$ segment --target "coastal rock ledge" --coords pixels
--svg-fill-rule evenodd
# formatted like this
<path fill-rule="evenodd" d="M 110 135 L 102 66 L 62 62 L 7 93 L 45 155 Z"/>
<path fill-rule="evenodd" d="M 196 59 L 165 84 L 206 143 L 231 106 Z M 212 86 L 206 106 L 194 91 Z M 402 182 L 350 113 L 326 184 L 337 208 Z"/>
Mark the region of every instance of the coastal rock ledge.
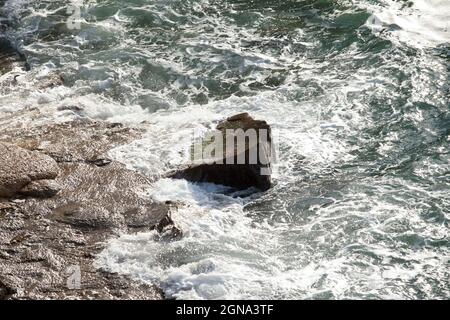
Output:
<path fill-rule="evenodd" d="M 181 233 L 170 218 L 174 204 L 157 202 L 141 196 L 151 185 L 155 177 L 142 175 L 132 170 L 127 169 L 125 165 L 108 158 L 108 151 L 114 147 L 131 141 L 140 135 L 142 129 L 126 127 L 122 124 L 88 120 L 33 126 L 27 128 L 15 127 L 16 123 L 4 118 L 0 120 L 0 191 L 0 300 L 5 299 L 161 299 L 165 297 L 159 287 L 134 281 L 127 277 L 97 268 L 95 258 L 107 244 L 108 240 L 124 233 L 144 232 L 156 229 L 169 241 Z M 78 284 L 70 282 L 76 274 L 79 280 Z"/>
<path fill-rule="evenodd" d="M 22 192 L 40 196 L 52 196 L 56 194 L 58 190 L 57 185 L 50 181 L 58 176 L 59 169 L 55 160 L 48 156 L 35 151 L 29 151 L 20 147 L 4 143 L 0 143 L 0 197 L 11 197 Z"/>

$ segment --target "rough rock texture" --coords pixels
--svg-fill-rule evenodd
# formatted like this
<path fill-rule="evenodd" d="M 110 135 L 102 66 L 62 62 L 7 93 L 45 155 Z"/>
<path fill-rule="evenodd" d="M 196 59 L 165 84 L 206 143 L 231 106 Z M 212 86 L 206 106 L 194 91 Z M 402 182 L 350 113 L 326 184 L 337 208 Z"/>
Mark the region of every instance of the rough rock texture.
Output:
<path fill-rule="evenodd" d="M 231 117 L 218 124 L 216 129 L 225 137 L 228 129 L 232 130 L 241 129 L 245 132 L 250 129 L 254 129 L 256 133 L 256 139 L 253 141 L 245 140 L 245 147 L 239 151 L 236 142 L 233 149 L 227 150 L 224 139 L 223 153 L 215 154 L 209 159 L 194 160 L 193 164 L 187 167 L 168 174 L 169 178 L 184 179 L 195 182 L 207 182 L 220 184 L 233 187 L 237 189 L 246 189 L 252 187 L 265 191 L 271 187 L 270 164 L 271 153 L 272 151 L 270 126 L 265 121 L 255 120 L 246 113 L 242 113 Z M 267 140 L 260 134 L 260 129 L 266 130 L 267 134 Z M 252 152 L 256 157 L 256 162 L 250 162 Z M 237 137 L 240 133 L 234 133 L 231 137 L 237 141 Z M 240 158 L 245 159 L 244 163 L 238 161 Z"/>
<path fill-rule="evenodd" d="M 68 123 L 17 130 L 13 128 L 0 133 L 0 141 L 18 144 L 22 147 L 35 151 L 28 151 L 3 142 L 0 157 L 10 160 L 11 154 L 22 157 L 20 171 L 9 171 L 2 164 L 0 169 L 4 177 L 23 175 L 22 181 L 10 185 L 21 193 L 0 200 L 0 299 L 162 299 L 164 294 L 158 288 L 134 282 L 125 277 L 98 270 L 93 264 L 96 254 L 100 252 L 108 239 L 121 233 L 156 229 L 161 231 L 174 229 L 173 233 L 176 237 L 180 231 L 174 226 L 170 216 L 171 204 L 157 203 L 141 195 L 150 185 L 152 179 L 129 170 L 123 165 L 106 158 L 105 153 L 114 146 L 131 140 L 139 135 L 139 130 L 126 128 L 121 125 L 92 121 L 77 121 Z M 70 286 L 72 277 L 79 267 L 81 279 L 80 287 Z M 3 188 L 3 193 L 12 194 L 7 189 Z"/>
<path fill-rule="evenodd" d="M 16 49 L 11 42 L 7 38 L 0 36 L 0 75 L 4 74 L 12 70 L 17 66 L 23 67 L 23 68 L 28 70 L 29 68 L 24 55 L 18 51 Z"/>
<path fill-rule="evenodd" d="M 59 169 L 55 160 L 48 156 L 40 153 L 26 150 L 17 146 L 3 143 L 0 143 L 0 197 L 10 197 L 14 195 L 31 183 L 34 182 L 45 179 L 54 179 L 58 174 Z M 33 189 L 37 189 L 39 185 L 35 184 Z"/>
<path fill-rule="evenodd" d="M 34 209 L 42 211 L 56 221 L 82 228 L 104 229 L 113 228 L 125 229 L 130 228 L 134 229 L 155 227 L 168 213 L 167 204 L 155 203 L 140 196 L 149 186 L 151 181 L 147 178 L 133 171 L 127 170 L 121 163 L 113 162 L 111 164 L 103 167 L 81 163 L 70 164 L 66 163 L 61 164 L 61 176 L 55 180 L 61 186 L 61 190 L 56 197 L 38 203 L 39 208 Z"/>
<path fill-rule="evenodd" d="M 51 180 L 36 180 L 38 181 L 33 181 L 24 187 L 19 191 L 19 194 L 25 196 L 41 198 L 49 198 L 54 196 L 60 191 L 60 187 L 55 181 Z"/>
<path fill-rule="evenodd" d="M 64 83 L 64 79 L 61 75 L 54 73 L 48 75 L 44 78 L 39 80 L 41 81 L 39 83 L 37 86 L 38 89 L 44 89 L 51 88 L 63 85 Z"/>
<path fill-rule="evenodd" d="M 55 124 L 50 126 L 44 125 L 31 128 L 26 128 L 16 126 L 5 128 L 0 134 L 0 141 L 4 141 L 16 144 L 24 148 L 32 150 L 37 150 L 50 156 L 58 162 L 87 162 L 97 164 L 102 164 L 109 161 L 105 155 L 106 152 L 112 148 L 138 137 L 142 133 L 140 130 L 126 127 L 119 123 L 109 123 L 85 119 Z M 33 117 L 32 110 L 27 110 L 28 117 Z"/>
<path fill-rule="evenodd" d="M 17 291 L 8 283 L 1 279 L 0 280 L 0 300 L 4 300 L 10 298 L 12 295 L 17 293 Z"/>

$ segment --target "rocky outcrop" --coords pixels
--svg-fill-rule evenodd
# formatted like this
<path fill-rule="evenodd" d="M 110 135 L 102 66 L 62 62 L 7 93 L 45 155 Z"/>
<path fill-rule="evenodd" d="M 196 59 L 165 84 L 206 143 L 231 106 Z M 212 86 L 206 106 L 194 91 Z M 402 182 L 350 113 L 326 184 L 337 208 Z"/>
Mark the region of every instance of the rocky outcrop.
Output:
<path fill-rule="evenodd" d="M 55 160 L 48 156 L 40 153 L 27 150 L 10 144 L 0 143 L 0 197 L 10 197 L 24 190 L 24 192 L 38 193 L 42 195 L 49 194 L 45 191 L 49 187 L 39 181 L 56 178 L 59 170 Z"/>
<path fill-rule="evenodd" d="M 19 129 L 10 126 L 0 134 L 0 181 L 3 197 L 0 201 L 0 299 L 162 299 L 162 292 L 156 287 L 134 282 L 126 277 L 101 271 L 94 266 L 94 258 L 102 249 L 108 239 L 123 233 L 156 229 L 177 236 L 181 233 L 174 225 L 170 215 L 172 204 L 158 203 L 141 196 L 150 186 L 152 179 L 127 169 L 124 165 L 107 158 L 107 151 L 113 147 L 139 137 L 140 131 L 115 124 L 93 121 L 75 121 L 66 123 Z M 80 286 L 75 288 L 70 286 L 69 280 L 75 270 L 80 274 Z"/>
<path fill-rule="evenodd" d="M 9 298 L 13 295 L 17 293 L 17 290 L 14 288 L 9 284 L 2 279 L 0 279 L 0 300 L 4 300 Z"/>
<path fill-rule="evenodd" d="M 169 207 L 163 203 L 156 203 L 149 199 L 145 199 L 140 196 L 151 184 L 151 180 L 133 171 L 126 169 L 124 165 L 113 161 L 110 165 L 100 167 L 83 163 L 61 163 L 61 175 L 56 180 L 61 187 L 61 191 L 56 197 L 39 202 L 39 207 L 33 210 L 41 210 L 44 214 L 61 223 L 71 225 L 80 229 L 105 230 L 110 229 L 131 230 L 150 229 L 155 228 L 169 213 Z"/>
<path fill-rule="evenodd" d="M 207 182 L 225 185 L 239 189 L 246 189 L 252 187 L 265 191 L 271 187 L 270 164 L 272 153 L 272 140 L 270 127 L 265 121 L 255 120 L 246 113 L 242 113 L 231 117 L 218 124 L 213 135 L 219 137 L 223 137 L 222 141 L 213 140 L 199 142 L 200 146 L 201 156 L 197 152 L 193 151 L 193 164 L 187 167 L 175 171 L 168 174 L 168 177 L 178 179 L 184 179 L 195 182 Z M 222 145 L 222 148 L 216 148 L 211 157 L 205 156 L 205 150 L 213 144 L 217 146 Z M 227 139 L 234 142 L 231 148 L 226 143 Z M 241 141 L 240 148 L 238 141 Z"/>
<path fill-rule="evenodd" d="M 55 87 L 60 86 L 64 84 L 64 79 L 61 74 L 52 73 L 48 75 L 47 76 L 40 79 L 39 83 L 37 86 L 38 89 L 46 89 Z"/>
<path fill-rule="evenodd" d="M 12 70 L 16 67 L 21 67 L 26 70 L 29 70 L 29 66 L 24 55 L 16 49 L 9 39 L 5 37 L 0 36 L 0 75 L 4 74 Z"/>
<path fill-rule="evenodd" d="M 93 163 L 100 166 L 111 162 L 105 154 L 109 149 L 122 144 L 139 137 L 142 132 L 141 130 L 127 127 L 119 123 L 110 123 L 85 119 L 79 120 L 50 125 L 43 125 L 25 129 L 15 126 L 4 128 L 0 134 L 0 140 L 17 145 L 30 150 L 36 150 L 49 156 L 59 163 L 64 162 L 82 162 Z M 34 116 L 30 110 L 30 117 Z"/>
<path fill-rule="evenodd" d="M 60 191 L 60 187 L 55 181 L 51 180 L 36 180 L 38 181 L 33 181 L 20 190 L 19 193 L 20 195 L 24 196 L 40 198 L 49 198 L 54 196 Z"/>

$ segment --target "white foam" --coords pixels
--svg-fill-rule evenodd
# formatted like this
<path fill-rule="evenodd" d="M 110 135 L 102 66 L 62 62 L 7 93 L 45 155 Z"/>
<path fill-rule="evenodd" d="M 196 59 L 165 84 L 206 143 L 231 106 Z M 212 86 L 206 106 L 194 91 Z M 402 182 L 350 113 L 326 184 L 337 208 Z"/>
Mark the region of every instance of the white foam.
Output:
<path fill-rule="evenodd" d="M 208 184 L 194 184 L 181 180 L 162 179 L 155 183 L 145 196 L 162 201 L 169 200 L 179 200 L 186 205 L 174 212 L 174 218 L 185 232 L 182 240 L 170 242 L 164 241 L 154 232 L 128 235 L 112 240 L 96 261 L 97 266 L 108 270 L 125 274 L 145 282 L 158 284 L 163 288 L 168 297 L 183 299 L 264 299 L 283 298 L 287 299 L 332 297 L 340 299 L 358 296 L 398 299 L 409 298 L 408 290 L 404 290 L 413 279 L 423 279 L 425 270 L 431 270 L 441 277 L 445 276 L 447 262 L 431 250 L 414 250 L 423 246 L 422 237 L 441 238 L 448 234 L 445 227 L 434 226 L 432 232 L 427 234 L 422 231 L 431 228 L 420 216 L 420 207 L 417 203 L 408 209 L 403 199 L 387 200 L 396 190 L 390 184 L 403 183 L 401 179 L 395 181 L 386 179 L 373 186 L 374 191 L 370 197 L 367 192 L 350 192 L 344 200 L 334 200 L 333 205 L 315 208 L 314 215 L 301 225 L 293 225 L 289 223 L 273 223 L 248 217 L 244 207 L 251 200 L 234 198 L 217 193 L 225 191 L 221 187 Z M 379 242 L 376 237 L 390 238 L 392 235 L 398 238 L 395 246 L 386 246 L 386 240 Z M 415 187 L 404 184 L 405 192 Z M 415 188 L 411 194 L 427 191 Z M 433 294 L 424 286 L 425 294 Z M 408 261 L 412 263 L 400 263 L 394 261 Z M 411 247 L 411 241 L 419 242 Z M 405 243 L 404 249 L 398 250 Z"/>
<path fill-rule="evenodd" d="M 410 1 L 411 7 L 407 6 L 404 2 L 384 0 L 381 5 L 368 5 L 363 1 L 363 6 L 368 8 L 375 15 L 368 19 L 367 25 L 378 33 L 385 29 L 389 30 L 393 25 L 392 34 L 398 39 L 413 46 L 422 48 L 427 47 L 432 47 L 444 43 L 450 43 L 450 2 L 446 0 L 418 0 Z"/>

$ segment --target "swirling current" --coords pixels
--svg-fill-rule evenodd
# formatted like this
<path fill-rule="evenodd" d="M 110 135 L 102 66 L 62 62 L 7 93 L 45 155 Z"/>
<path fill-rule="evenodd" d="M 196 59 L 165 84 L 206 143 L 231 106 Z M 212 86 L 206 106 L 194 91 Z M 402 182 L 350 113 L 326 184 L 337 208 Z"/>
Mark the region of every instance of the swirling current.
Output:
<path fill-rule="evenodd" d="M 248 197 L 224 195 L 220 186 L 159 179 L 144 197 L 185 202 L 173 215 L 186 233 L 180 241 L 164 242 L 153 232 L 124 235 L 109 242 L 96 261 L 99 268 L 125 274 L 137 280 L 161 286 L 168 298 L 227 299 L 450 299 L 450 76 L 450 1 L 337 0 L 124 0 L 56 1 L 0 0 L 3 33 L 27 58 L 31 73 L 38 78 L 55 70 L 64 76 L 66 85 L 48 92 L 36 90 L 24 83 L 9 87 L 4 80 L 26 71 L 16 69 L 0 77 L 0 117 L 24 107 L 37 104 L 50 122 L 85 117 L 142 125 L 147 131 L 141 139 L 110 151 L 112 157 L 145 174 L 158 175 L 181 164 L 192 130 L 203 131 L 224 117 L 245 111 L 268 122 L 278 134 L 278 156 L 274 175 L 275 187 L 265 193 Z M 57 108 L 68 103 L 83 106 L 83 114 Z M 16 119 L 30 124 L 34 119 Z"/>

